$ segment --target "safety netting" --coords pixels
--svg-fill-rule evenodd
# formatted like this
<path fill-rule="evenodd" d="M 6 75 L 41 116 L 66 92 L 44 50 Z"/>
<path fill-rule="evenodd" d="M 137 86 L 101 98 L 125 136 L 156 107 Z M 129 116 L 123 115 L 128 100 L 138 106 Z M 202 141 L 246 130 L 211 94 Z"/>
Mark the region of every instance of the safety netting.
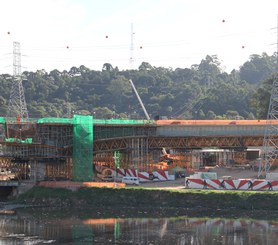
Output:
<path fill-rule="evenodd" d="M 37 123 L 52 123 L 65 124 L 69 124 L 73 123 L 73 119 L 71 118 L 41 118 L 39 119 L 38 119 Z"/>
<path fill-rule="evenodd" d="M 124 125 L 134 125 L 155 124 L 155 121 L 153 120 L 138 120 L 122 119 L 94 119 L 94 124 L 107 124 Z"/>
<path fill-rule="evenodd" d="M 0 117 L 0 124 L 4 124 L 5 122 L 5 118 L 4 117 Z"/>
<path fill-rule="evenodd" d="M 92 181 L 93 171 L 93 120 L 92 116 L 74 115 L 73 122 L 73 133 L 74 131 L 73 138 L 73 181 Z"/>
<path fill-rule="evenodd" d="M 0 117 L 0 140 L 4 140 L 5 138 L 5 118 L 4 117 Z"/>

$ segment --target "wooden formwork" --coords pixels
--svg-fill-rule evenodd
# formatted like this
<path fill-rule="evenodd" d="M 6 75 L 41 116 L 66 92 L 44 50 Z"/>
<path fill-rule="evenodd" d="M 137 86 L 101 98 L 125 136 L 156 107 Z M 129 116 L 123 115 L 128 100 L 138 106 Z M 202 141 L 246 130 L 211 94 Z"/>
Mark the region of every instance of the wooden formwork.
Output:
<path fill-rule="evenodd" d="M 60 162 L 47 162 L 45 165 L 45 178 L 48 179 L 54 179 L 52 180 L 59 179 L 72 179 L 72 167 L 73 167 L 71 158 L 68 158 L 64 160 L 66 161 Z"/>

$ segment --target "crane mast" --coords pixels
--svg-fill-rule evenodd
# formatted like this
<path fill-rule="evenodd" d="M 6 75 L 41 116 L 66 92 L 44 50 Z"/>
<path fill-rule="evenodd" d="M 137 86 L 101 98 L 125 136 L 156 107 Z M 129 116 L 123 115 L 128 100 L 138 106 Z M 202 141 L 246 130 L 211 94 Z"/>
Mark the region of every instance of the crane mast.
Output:
<path fill-rule="evenodd" d="M 148 121 L 149 119 L 150 121 L 150 117 L 140 97 L 134 85 L 132 80 L 130 79 L 129 81 L 134 91 L 141 106 Z"/>

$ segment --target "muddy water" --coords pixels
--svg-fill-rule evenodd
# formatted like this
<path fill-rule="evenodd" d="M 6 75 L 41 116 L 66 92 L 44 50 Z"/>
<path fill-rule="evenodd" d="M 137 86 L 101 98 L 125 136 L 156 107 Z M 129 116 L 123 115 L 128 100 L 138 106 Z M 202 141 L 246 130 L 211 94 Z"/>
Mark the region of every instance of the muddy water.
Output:
<path fill-rule="evenodd" d="M 224 244 L 255 245 L 266 244 L 271 245 L 277 244 L 278 238 L 278 221 L 262 220 L 205 218 L 182 217 L 168 218 L 94 218 L 80 218 L 78 214 L 72 214 L 52 211 L 36 210 L 27 209 L 27 210 L 18 210 L 13 214 L 6 214 L 2 213 L 0 216 L 0 244 L 82 244 L 164 244 L 179 245 L 190 244 L 207 245 Z"/>

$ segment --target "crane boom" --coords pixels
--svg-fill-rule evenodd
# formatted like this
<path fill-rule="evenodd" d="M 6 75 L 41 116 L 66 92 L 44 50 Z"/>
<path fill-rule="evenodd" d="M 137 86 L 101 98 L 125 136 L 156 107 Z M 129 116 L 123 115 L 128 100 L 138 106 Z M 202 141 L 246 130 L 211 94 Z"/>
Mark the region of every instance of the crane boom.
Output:
<path fill-rule="evenodd" d="M 134 85 L 132 80 L 130 79 L 129 81 L 137 97 L 137 99 L 138 99 L 141 106 L 148 121 L 149 119 L 150 121 L 150 117 L 147 111 L 146 110 L 146 109 L 137 91 Z"/>

